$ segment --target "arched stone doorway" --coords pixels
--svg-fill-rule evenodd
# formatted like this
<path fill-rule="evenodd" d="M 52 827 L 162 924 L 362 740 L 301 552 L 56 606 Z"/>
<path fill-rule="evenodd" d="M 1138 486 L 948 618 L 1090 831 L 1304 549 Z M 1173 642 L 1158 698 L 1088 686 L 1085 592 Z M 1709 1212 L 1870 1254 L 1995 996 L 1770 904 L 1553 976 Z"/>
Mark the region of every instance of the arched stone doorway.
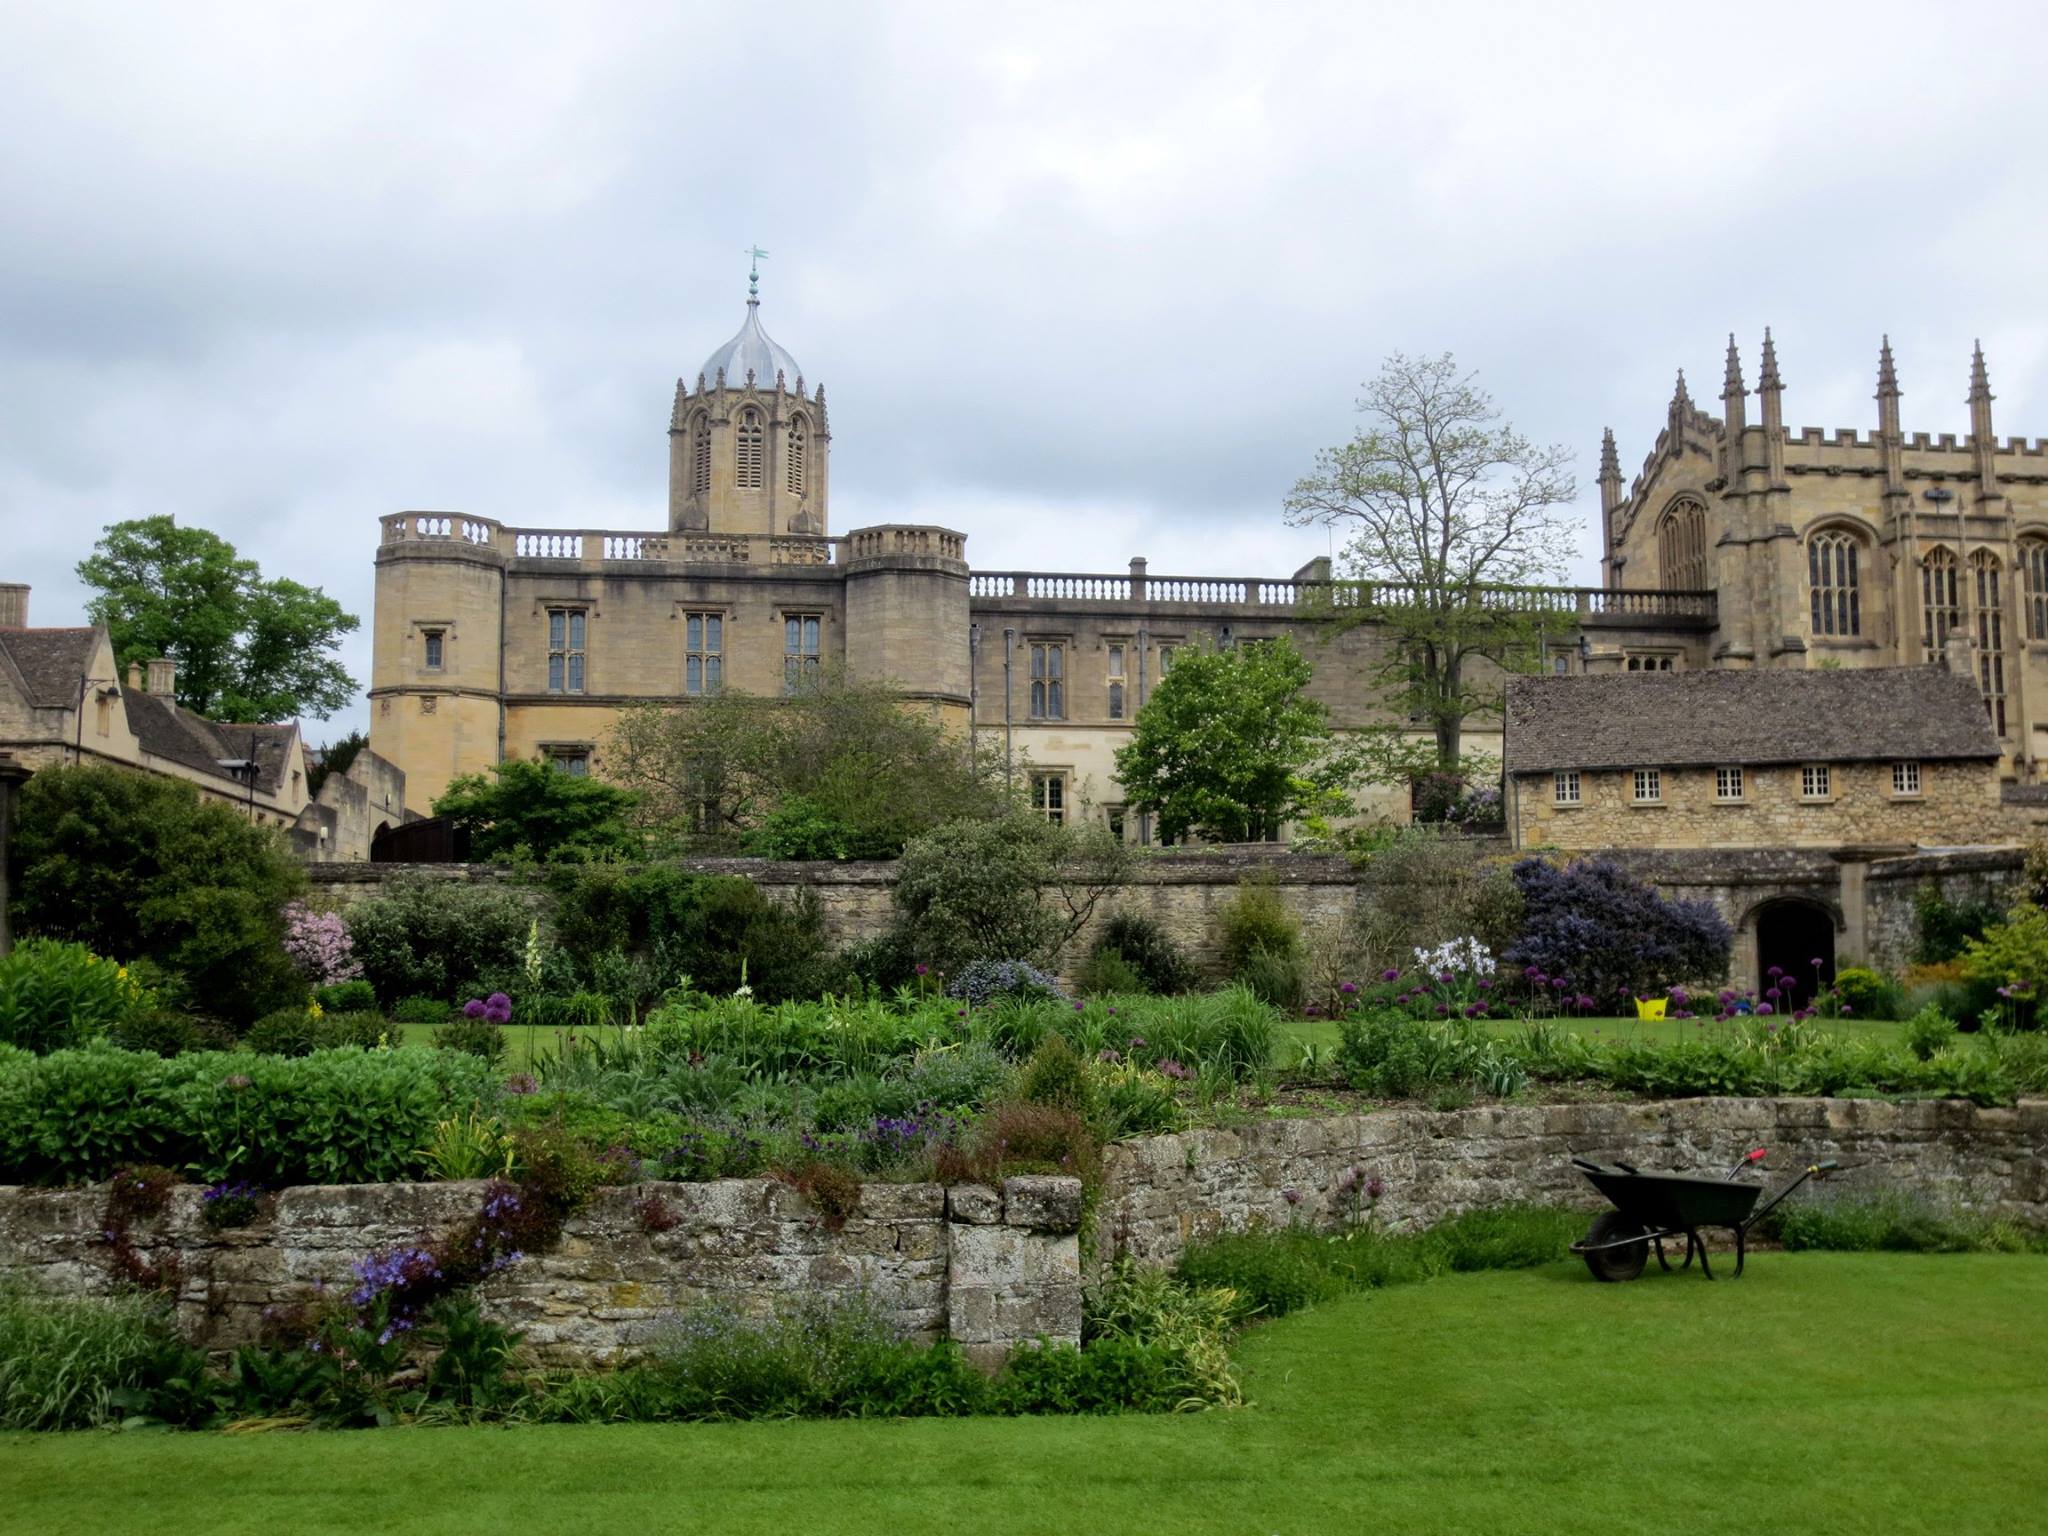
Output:
<path fill-rule="evenodd" d="M 1754 983 L 1759 1001 L 1771 1001 L 1765 995 L 1773 985 L 1791 989 L 1777 1001 L 1779 1012 L 1809 1005 L 1834 980 L 1837 929 L 1833 914 L 1821 903 L 1790 898 L 1768 901 L 1757 908 L 1753 916 L 1756 944 L 1756 972 Z M 1770 975 L 1775 967 L 1780 975 Z"/>

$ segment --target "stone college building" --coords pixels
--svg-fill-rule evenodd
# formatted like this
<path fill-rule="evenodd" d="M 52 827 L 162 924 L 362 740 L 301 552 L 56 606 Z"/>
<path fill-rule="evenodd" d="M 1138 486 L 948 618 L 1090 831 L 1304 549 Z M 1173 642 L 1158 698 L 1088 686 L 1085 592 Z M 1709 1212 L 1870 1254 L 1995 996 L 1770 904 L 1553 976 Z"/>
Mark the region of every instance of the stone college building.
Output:
<path fill-rule="evenodd" d="M 1288 575 L 1159 575 L 1138 558 L 1117 572 L 974 571 L 963 530 L 893 523 L 835 533 L 830 513 L 832 431 L 825 391 L 765 329 L 752 291 L 739 330 L 676 386 L 668 419 L 669 491 L 664 528 L 513 528 L 474 512 L 414 511 L 385 515 L 377 554 L 371 743 L 404 773 L 410 809 L 424 812 L 452 777 L 510 758 L 549 758 L 568 772 L 604 774 L 607 735 L 622 706 L 651 699 L 683 702 L 723 687 L 774 695 L 828 666 L 893 686 L 955 727 L 1002 746 L 1046 816 L 1104 818 L 1132 842 L 1153 840 L 1145 818 L 1124 805 L 1112 755 L 1180 646 L 1289 635 L 1315 665 L 1313 689 L 1342 728 L 1381 719 L 1367 680 L 1382 643 L 1370 625 L 1332 636 L 1315 619 L 1330 572 L 1322 561 Z M 1719 418 L 1695 410 L 1682 379 L 1642 472 L 1625 495 L 1611 432 L 1600 456 L 1603 586 L 1511 590 L 1501 599 L 1553 614 L 1557 641 L 1542 659 L 1545 675 L 1940 666 L 1974 681 L 1984 728 L 1923 761 L 1977 763 L 1983 780 L 2037 778 L 2048 712 L 2048 445 L 1995 437 L 1982 352 L 1971 365 L 1969 438 L 1905 436 L 1890 347 L 1880 353 L 1874 431 L 1785 429 L 1776 352 L 1765 336 L 1754 421 L 1732 339 Z M 1664 697 L 1608 690 L 1600 706 L 1624 711 L 1647 744 L 1666 726 Z M 1481 724 L 1470 744 L 1500 755 L 1502 736 Z M 1925 796 L 1942 797 L 1952 775 L 1929 768 Z M 1953 816 L 1916 821 L 1952 838 Z"/>

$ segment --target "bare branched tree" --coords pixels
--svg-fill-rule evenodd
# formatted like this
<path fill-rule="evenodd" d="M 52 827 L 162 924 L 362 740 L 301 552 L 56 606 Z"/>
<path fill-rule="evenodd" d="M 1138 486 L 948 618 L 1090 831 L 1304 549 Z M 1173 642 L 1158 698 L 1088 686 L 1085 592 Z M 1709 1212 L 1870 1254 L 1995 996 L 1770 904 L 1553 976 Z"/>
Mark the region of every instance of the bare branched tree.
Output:
<path fill-rule="evenodd" d="M 1390 707 L 1434 730 L 1436 766 L 1456 770 L 1465 719 L 1499 709 L 1499 683 L 1473 675 L 1472 661 L 1483 657 L 1508 670 L 1528 664 L 1546 627 L 1548 607 L 1534 595 L 1508 589 L 1561 580 L 1572 542 L 1573 522 L 1563 510 L 1577 495 L 1566 449 L 1536 446 L 1506 423 L 1492 400 L 1447 354 L 1419 359 L 1396 353 L 1388 358 L 1357 404 L 1365 421 L 1350 443 L 1320 453 L 1314 473 L 1298 482 L 1285 502 L 1287 519 L 1296 525 L 1325 524 L 1347 533 L 1335 574 L 1347 583 L 1332 590 L 1328 619 L 1338 627 L 1376 624 L 1389 641 L 1378 679 Z"/>

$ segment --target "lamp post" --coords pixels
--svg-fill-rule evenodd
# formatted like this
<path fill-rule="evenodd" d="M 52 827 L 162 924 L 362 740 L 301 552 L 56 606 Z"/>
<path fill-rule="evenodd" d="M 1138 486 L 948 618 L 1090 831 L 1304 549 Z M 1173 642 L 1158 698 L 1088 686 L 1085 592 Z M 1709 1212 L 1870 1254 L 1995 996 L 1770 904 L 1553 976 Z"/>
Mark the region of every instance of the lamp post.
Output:
<path fill-rule="evenodd" d="M 0 957 L 6 956 L 11 949 L 10 898 L 10 847 L 19 788 L 31 775 L 33 771 L 8 754 L 0 753 Z"/>

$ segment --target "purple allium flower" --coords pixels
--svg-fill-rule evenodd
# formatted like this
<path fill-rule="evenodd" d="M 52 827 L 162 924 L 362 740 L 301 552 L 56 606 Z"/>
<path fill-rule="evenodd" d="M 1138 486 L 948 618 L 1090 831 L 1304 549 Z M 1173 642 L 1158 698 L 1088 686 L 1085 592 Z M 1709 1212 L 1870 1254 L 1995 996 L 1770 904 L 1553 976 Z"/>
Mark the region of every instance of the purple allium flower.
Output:
<path fill-rule="evenodd" d="M 527 1095 L 537 1092 L 539 1085 L 537 1080 L 531 1073 L 516 1073 L 507 1078 L 504 1085 L 505 1092 L 511 1095 Z"/>
<path fill-rule="evenodd" d="M 1669 993 L 1670 1002 L 1674 1005 L 1683 1008 L 1689 1000 L 1690 994 L 1683 986 L 1672 987 Z"/>
<path fill-rule="evenodd" d="M 1076 999 L 1073 1004 L 1073 1010 L 1077 1012 L 1081 1012 L 1085 1010 L 1085 1003 L 1081 1000 Z"/>
<path fill-rule="evenodd" d="M 1484 991 L 1492 990 L 1492 979 L 1482 977 L 1475 980 L 1475 986 L 1477 990 Z"/>
<path fill-rule="evenodd" d="M 1541 984 L 1546 978 L 1539 967 L 1532 965 L 1525 968 L 1523 974 L 1526 980 Z"/>
<path fill-rule="evenodd" d="M 480 999 L 470 999 L 462 1006 L 462 1012 L 465 1017 L 472 1019 L 480 1019 L 484 1017 L 486 1012 L 486 1004 Z"/>
<path fill-rule="evenodd" d="M 1561 991 L 1566 989 L 1568 985 L 1566 978 L 1560 976 L 1551 979 L 1551 985 L 1553 989 Z"/>
<path fill-rule="evenodd" d="M 1582 1010 L 1589 1010 L 1595 1006 L 1595 1001 L 1590 995 L 1580 994 L 1573 1001 L 1575 1006 Z"/>
<path fill-rule="evenodd" d="M 1772 1004 L 1765 1002 L 1756 1004 L 1755 1013 L 1761 1016 L 1768 1016 L 1774 1012 Z"/>
<path fill-rule="evenodd" d="M 1382 1197 L 1385 1191 L 1385 1185 L 1382 1177 L 1375 1173 L 1366 1180 L 1364 1191 L 1368 1199 L 1376 1201 Z"/>
<path fill-rule="evenodd" d="M 1816 956 L 1811 959 L 1810 963 L 1812 967 L 1819 968 L 1823 966 L 1824 962 L 1822 958 Z"/>
<path fill-rule="evenodd" d="M 1399 968 L 1390 968 L 1382 971 L 1382 980 L 1389 983 L 1397 981 L 1401 974 Z"/>
<path fill-rule="evenodd" d="M 914 971 L 917 976 L 921 977 L 929 974 L 929 967 L 926 963 L 920 962 L 914 966 Z"/>
<path fill-rule="evenodd" d="M 1347 995 L 1351 995 L 1356 993 L 1358 989 L 1355 983 L 1346 981 L 1341 984 L 1339 989 L 1342 994 Z"/>
<path fill-rule="evenodd" d="M 1782 968 L 1777 966 L 1771 966 L 1766 973 L 1768 978 L 1775 980 L 1785 974 Z"/>
<path fill-rule="evenodd" d="M 1286 1187 L 1281 1190 L 1281 1194 L 1284 1201 L 1291 1206 L 1298 1206 L 1303 1198 L 1300 1191 L 1292 1187 Z"/>
<path fill-rule="evenodd" d="M 1852 1006 L 1845 1002 L 1840 1005 L 1839 1011 L 1843 1017 L 1852 1016 L 1854 1011 Z"/>

